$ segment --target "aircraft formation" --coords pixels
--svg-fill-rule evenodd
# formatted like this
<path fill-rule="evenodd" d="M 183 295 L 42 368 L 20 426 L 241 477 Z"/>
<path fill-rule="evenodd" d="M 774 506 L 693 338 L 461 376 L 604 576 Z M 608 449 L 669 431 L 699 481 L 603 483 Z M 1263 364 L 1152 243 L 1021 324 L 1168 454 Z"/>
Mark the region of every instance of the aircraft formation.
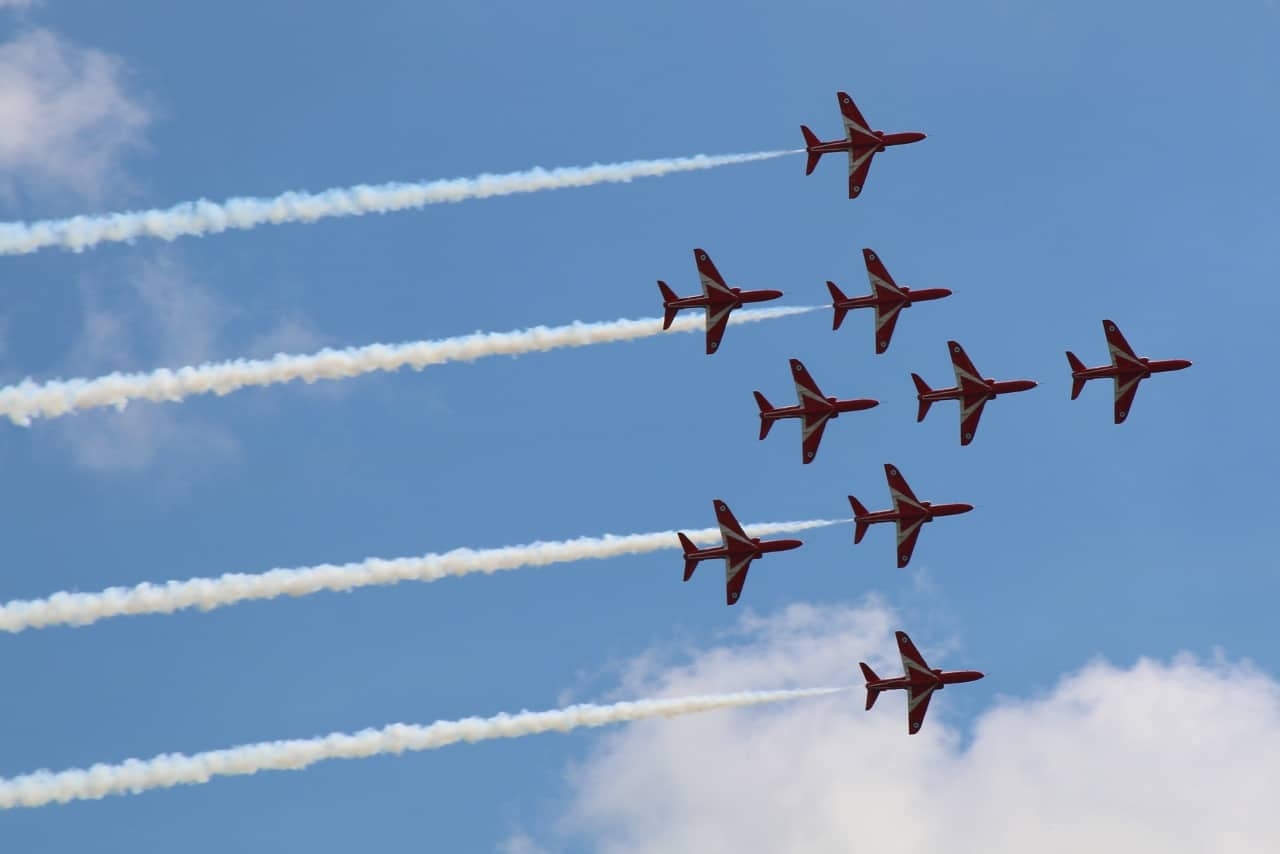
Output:
<path fill-rule="evenodd" d="M 918 373 L 911 373 L 918 403 L 917 422 L 924 420 L 934 402 L 958 401 L 960 446 L 973 442 L 986 404 L 998 397 L 1030 390 L 1038 385 L 1029 379 L 998 380 L 983 376 L 957 340 L 946 342 L 956 384 L 949 388 L 932 388 Z M 864 247 L 863 258 L 870 283 L 870 295 L 849 298 L 832 280 L 826 283 L 832 300 L 833 332 L 840 329 L 849 311 L 866 308 L 874 309 L 874 349 L 877 356 L 888 351 L 901 311 L 916 303 L 943 299 L 953 294 L 946 288 L 911 289 L 897 284 L 876 252 Z M 760 441 L 765 439 L 776 421 L 796 418 L 800 423 L 802 465 L 814 462 L 828 422 L 842 414 L 874 408 L 880 401 L 865 398 L 843 399 L 826 396 L 798 358 L 789 360 L 798 403 L 775 408 L 760 390 L 753 393 L 760 413 Z M 861 542 L 871 525 L 892 522 L 896 529 L 896 566 L 907 568 L 923 526 L 937 518 L 969 513 L 974 507 L 966 503 L 936 504 L 918 499 L 896 465 L 884 464 L 892 508 L 871 512 L 854 496 L 848 496 L 855 520 L 854 545 Z M 845 129 L 845 139 L 823 142 L 806 126 L 801 126 L 807 154 L 806 175 L 811 174 L 824 154 L 845 151 L 848 155 L 848 198 L 861 196 L 874 156 L 889 147 L 910 144 L 927 138 L 920 132 L 887 133 L 872 129 L 848 93 L 838 92 L 837 98 Z M 1101 321 L 1111 360 L 1109 365 L 1088 368 L 1072 351 L 1065 352 L 1073 380 L 1071 400 L 1077 399 L 1089 379 L 1114 379 L 1114 423 L 1123 424 L 1130 412 L 1140 382 L 1154 374 L 1185 369 L 1192 363 L 1184 359 L 1154 360 L 1136 355 L 1113 320 Z M 704 248 L 696 248 L 694 256 L 703 294 L 679 298 L 663 280 L 658 282 L 663 301 L 665 330 L 683 308 L 704 308 L 706 313 L 706 354 L 718 352 L 732 311 L 746 304 L 778 299 L 783 293 L 776 290 L 746 290 L 728 285 Z M 751 562 L 767 554 L 801 547 L 800 539 L 768 540 L 748 537 L 723 499 L 712 502 L 724 545 L 699 550 L 683 532 L 678 535 L 685 559 L 684 581 L 689 581 L 701 560 L 724 559 L 727 605 L 739 602 Z M 930 668 L 907 634 L 899 630 L 895 633 L 905 675 L 883 680 L 865 663 L 860 663 L 867 690 L 866 709 L 870 711 L 881 691 L 902 689 L 907 692 L 908 734 L 920 731 L 932 694 L 948 685 L 978 680 L 985 674 L 973 670 L 948 672 Z"/>

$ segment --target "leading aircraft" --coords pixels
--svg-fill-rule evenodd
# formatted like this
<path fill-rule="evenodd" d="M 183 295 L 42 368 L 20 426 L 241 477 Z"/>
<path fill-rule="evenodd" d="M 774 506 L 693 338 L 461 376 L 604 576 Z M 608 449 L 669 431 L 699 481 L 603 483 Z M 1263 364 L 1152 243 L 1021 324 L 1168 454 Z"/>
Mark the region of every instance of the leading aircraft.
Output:
<path fill-rule="evenodd" d="M 944 288 L 912 289 L 896 284 L 875 252 L 865 247 L 862 251 L 872 291 L 870 295 L 851 298 L 845 295 L 834 282 L 828 281 L 827 285 L 833 300 L 833 330 L 838 330 L 849 310 L 867 307 L 875 308 L 875 348 L 878 355 L 887 351 L 900 311 L 916 302 L 935 300 L 950 296 L 952 291 Z"/>
<path fill-rule="evenodd" d="M 792 358 L 790 364 L 798 399 L 798 405 L 774 408 L 759 390 L 753 393 L 758 406 L 761 422 L 759 438 L 765 440 L 774 421 L 790 418 L 800 418 L 802 423 L 802 462 L 807 465 L 814 459 L 828 421 L 841 413 L 865 410 L 877 406 L 879 402 L 873 399 L 858 399 L 840 400 L 834 397 L 825 397 L 800 360 Z"/>
<path fill-rule="evenodd" d="M 731 606 L 738 601 L 745 583 L 750 563 L 764 554 L 795 549 L 802 545 L 802 540 L 788 539 L 765 541 L 747 535 L 725 503 L 719 499 L 714 499 L 714 506 L 724 546 L 700 549 L 683 533 L 677 533 L 685 557 L 684 582 L 690 580 L 700 561 L 721 558 L 725 559 L 727 604 Z"/>
<path fill-rule="evenodd" d="M 923 525 L 938 517 L 962 514 L 974 510 L 973 505 L 964 503 L 938 504 L 919 500 L 912 491 L 900 472 L 894 465 L 886 463 L 884 468 L 893 506 L 891 510 L 871 512 L 852 495 L 847 496 L 854 514 L 855 528 L 854 544 L 860 543 L 871 524 L 895 521 L 897 530 L 898 568 L 904 568 L 908 565 Z"/>
<path fill-rule="evenodd" d="M 850 96 L 844 92 L 838 92 L 837 97 L 845 128 L 846 139 L 823 142 L 806 126 L 801 126 L 808 157 L 805 175 L 812 174 L 822 154 L 847 151 L 849 158 L 849 199 L 857 198 L 862 191 L 873 156 L 889 147 L 917 142 L 926 138 L 926 134 L 918 132 L 886 133 L 882 131 L 873 131 Z"/>
<path fill-rule="evenodd" d="M 1139 383 L 1155 373 L 1181 370 L 1191 366 L 1192 362 L 1184 359 L 1154 360 L 1137 356 L 1113 321 L 1108 319 L 1102 321 L 1111 359 L 1111 365 L 1088 368 L 1069 350 L 1066 355 L 1072 370 L 1073 381 L 1071 399 L 1076 399 L 1088 380 L 1109 377 L 1114 378 L 1114 423 L 1118 425 L 1125 421 L 1132 406 Z"/>
<path fill-rule="evenodd" d="M 1026 380 L 998 381 L 988 378 L 984 379 L 967 356 L 961 345 L 954 341 L 948 341 L 948 347 L 950 352 L 957 383 L 955 387 L 943 389 L 932 389 L 918 374 L 912 373 L 912 378 L 918 393 L 918 422 L 923 421 L 933 402 L 952 399 L 960 400 L 960 423 L 961 445 L 967 445 L 973 440 L 985 404 L 1000 395 L 1028 390 L 1037 387 L 1036 381 Z"/>
<path fill-rule="evenodd" d="M 904 676 L 883 680 L 863 661 L 859 665 L 866 681 L 866 710 L 871 710 L 881 691 L 903 689 L 908 692 L 908 734 L 916 734 L 922 726 L 932 694 L 950 684 L 971 682 L 983 678 L 984 674 L 978 671 L 945 671 L 930 668 L 905 632 L 895 631 L 904 671 Z"/>
<path fill-rule="evenodd" d="M 758 290 L 746 291 L 728 286 L 705 251 L 699 248 L 693 251 L 703 291 L 702 296 L 678 297 L 664 281 L 657 281 L 664 301 L 664 330 L 669 328 L 680 310 L 687 308 L 706 308 L 706 354 L 715 353 L 725 332 L 731 311 L 745 304 L 772 300 L 783 296 L 780 290 Z"/>

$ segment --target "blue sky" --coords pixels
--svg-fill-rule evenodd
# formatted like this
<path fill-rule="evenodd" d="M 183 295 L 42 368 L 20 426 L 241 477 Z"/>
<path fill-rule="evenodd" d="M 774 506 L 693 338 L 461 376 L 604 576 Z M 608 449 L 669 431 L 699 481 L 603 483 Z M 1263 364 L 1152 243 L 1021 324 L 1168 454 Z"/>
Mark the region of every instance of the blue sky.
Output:
<path fill-rule="evenodd" d="M 31 97 L 0 99 L 10 140 L 0 152 L 3 218 L 32 219 L 371 182 L 441 178 L 545 166 L 797 147 L 801 122 L 829 140 L 841 132 L 834 92 L 848 90 L 877 129 L 926 131 L 927 141 L 878 156 L 861 199 L 845 199 L 843 163 L 830 156 L 806 179 L 801 157 L 656 179 L 215 236 L 3 258 L 8 297 L 0 307 L 0 379 L 49 378 L 536 325 L 656 315 L 658 278 L 687 294 L 698 285 L 690 249 L 705 246 L 732 284 L 785 290 L 788 304 L 823 304 L 827 278 L 854 294 L 867 288 L 859 249 L 873 246 L 901 284 L 954 289 L 954 297 L 906 313 L 886 356 L 873 356 L 869 317 L 856 313 L 834 334 L 827 311 L 732 329 L 710 359 L 695 335 L 636 342 L 94 413 L 0 431 L 7 566 L 0 583 L 3 600 L 120 584 L 596 534 L 710 526 L 712 497 L 725 498 L 744 522 L 844 515 L 851 492 L 875 510 L 888 505 L 881 464 L 897 463 L 922 499 L 973 502 L 974 513 L 927 527 L 908 571 L 895 570 L 889 531 L 877 528 L 855 549 L 848 526 L 805 533 L 805 548 L 756 563 L 739 606 L 727 610 L 716 567 L 682 586 L 677 552 L 236 607 L 213 613 L 131 618 L 2 638 L 1 775 L 377 725 L 544 707 L 618 693 L 636 661 L 732 644 L 745 614 L 768 620 L 796 602 L 835 610 L 879 603 L 939 666 L 981 668 L 989 677 L 939 698 L 928 724 L 961 732 L 1001 698 L 1037 697 L 1099 656 L 1121 667 L 1186 651 L 1280 669 L 1273 618 L 1277 408 L 1268 394 L 1277 307 L 1277 9 L 1268 2 L 1212 10 L 1195 4 L 706 4 L 479 6 L 385 2 L 373 14 L 334 4 L 75 4 L 51 1 L 3 14 L 5 86 Z M 562 814 L 599 735 L 584 733 L 469 746 L 0 815 L 0 836 L 15 850 L 350 850 L 492 849 L 519 832 L 554 850 L 591 850 L 592 836 Z M 788 357 L 800 357 L 829 395 L 880 398 L 881 406 L 831 424 L 815 465 L 801 467 L 793 423 L 758 441 L 752 389 L 789 403 Z M 991 403 L 973 446 L 959 447 L 954 403 L 917 425 L 910 372 L 950 385 L 946 339 L 957 338 L 988 377 L 1038 379 L 1040 388 Z M 1192 369 L 1144 382 L 1128 424 L 1112 425 L 1109 389 L 1096 382 L 1072 403 L 1064 349 L 1103 363 L 1102 317 L 1114 318 L 1142 356 L 1193 359 Z"/>

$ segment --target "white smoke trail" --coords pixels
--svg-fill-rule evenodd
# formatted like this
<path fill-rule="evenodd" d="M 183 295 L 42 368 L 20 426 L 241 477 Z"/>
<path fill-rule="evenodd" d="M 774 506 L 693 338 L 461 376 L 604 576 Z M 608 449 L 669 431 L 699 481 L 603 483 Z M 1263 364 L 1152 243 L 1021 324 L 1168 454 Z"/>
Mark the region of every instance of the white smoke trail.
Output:
<path fill-rule="evenodd" d="M 168 581 L 162 584 L 143 583 L 132 587 L 117 587 L 90 593 L 60 591 L 44 599 L 11 601 L 0 605 L 0 629 L 11 633 L 57 625 L 82 626 L 116 616 L 171 613 L 194 607 L 205 611 L 242 602 L 287 596 L 298 597 L 324 591 L 345 591 L 360 587 L 393 584 L 409 580 L 431 582 L 445 577 L 513 570 L 518 568 L 646 553 L 679 546 L 675 530 L 622 536 L 610 535 L 481 550 L 462 548 L 443 553 L 396 559 L 373 558 L 347 564 L 275 569 L 259 574 L 229 573 L 218 577 Z M 839 524 L 848 520 L 813 520 L 750 525 L 745 528 L 752 537 L 795 532 Z M 708 542 L 719 539 L 719 528 L 708 528 L 688 533 L 695 541 Z"/>
<path fill-rule="evenodd" d="M 609 183 L 624 183 L 636 179 L 771 159 L 799 151 L 791 150 L 712 156 L 707 155 L 550 169 L 538 168 L 512 173 L 414 183 L 399 182 L 331 189 L 317 193 L 287 192 L 273 198 L 232 198 L 220 204 L 205 200 L 178 204 L 170 208 L 41 221 L 0 223 L 0 254 L 28 254 L 51 246 L 79 252 L 105 242 L 128 242 L 144 236 L 171 241 L 183 236 L 199 236 L 234 229 L 251 229 L 263 224 L 310 223 L 323 218 L 393 212 L 441 203 Z"/>
<path fill-rule="evenodd" d="M 322 760 L 367 758 L 371 756 L 434 749 L 456 743 L 518 737 L 552 731 L 567 732 L 578 728 L 654 718 L 669 718 L 693 713 L 782 702 L 840 692 L 845 688 L 819 688 L 811 689 L 748 692 L 680 698 L 631 701 L 607 705 L 582 704 L 556 710 L 437 722 L 426 726 L 399 724 L 353 733 L 334 733 L 323 737 L 258 743 L 190 755 L 165 753 L 148 760 L 131 759 L 116 765 L 101 764 L 54 773 L 47 770 L 0 780 L 0 809 L 39 806 L 182 785 L 207 783 L 215 776 L 247 775 L 267 770 L 300 770 Z"/>
<path fill-rule="evenodd" d="M 34 417 L 59 417 L 80 410 L 107 407 L 123 408 L 131 399 L 177 402 L 190 396 L 211 393 L 221 396 L 248 386 L 266 386 L 294 381 L 336 380 L 378 371 L 394 371 L 407 366 L 419 371 L 430 365 L 502 355 L 514 355 L 650 337 L 663 333 L 660 319 L 619 320 L 606 322 L 576 323 L 555 327 L 540 326 L 511 332 L 481 333 L 436 340 L 324 350 L 310 355 L 279 354 L 269 359 L 249 360 L 243 359 L 141 373 L 114 373 L 94 379 L 79 378 L 38 383 L 28 378 L 18 384 L 0 388 L 0 414 L 26 427 Z M 730 315 L 730 323 L 757 322 L 811 312 L 818 307 L 780 307 L 740 311 Z M 690 332 L 704 328 L 704 319 L 697 316 L 677 317 L 669 331 Z"/>

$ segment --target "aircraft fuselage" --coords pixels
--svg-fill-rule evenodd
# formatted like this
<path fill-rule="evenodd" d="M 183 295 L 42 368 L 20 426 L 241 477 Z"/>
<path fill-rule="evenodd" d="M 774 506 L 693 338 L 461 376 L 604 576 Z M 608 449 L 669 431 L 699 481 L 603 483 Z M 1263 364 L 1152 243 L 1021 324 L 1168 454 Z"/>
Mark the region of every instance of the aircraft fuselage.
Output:
<path fill-rule="evenodd" d="M 835 419 L 840 413 L 866 410 L 878 406 L 880 401 L 872 399 L 858 399 L 840 400 L 830 396 L 823 405 L 808 399 L 805 404 L 779 407 L 761 412 L 762 417 L 770 421 L 811 416 L 827 415 Z"/>
<path fill-rule="evenodd" d="M 954 387 L 943 389 L 935 389 L 925 392 L 920 392 L 917 396 L 921 402 L 934 402 L 954 399 L 968 401 L 983 399 L 992 399 L 1000 395 L 1030 390 L 1037 386 L 1036 381 L 1026 380 L 998 381 L 989 378 L 985 381 L 985 389 L 975 388 Z"/>
<path fill-rule="evenodd" d="M 868 524 L 903 521 L 914 521 L 922 518 L 927 522 L 939 517 L 963 514 L 974 510 L 973 505 L 964 503 L 935 504 L 922 500 L 920 509 L 910 505 L 904 504 L 901 510 L 891 509 L 858 515 L 855 521 Z"/>
<path fill-rule="evenodd" d="M 795 539 L 784 539 L 764 541 L 753 537 L 751 547 L 736 542 L 731 546 L 720 546 L 702 549 L 687 555 L 688 559 L 700 561 L 705 560 L 723 558 L 736 559 L 749 555 L 755 559 L 765 554 L 795 549 L 803 545 L 802 541 Z"/>
<path fill-rule="evenodd" d="M 881 151 L 888 147 L 908 144 L 920 141 L 926 138 L 926 134 L 919 132 L 906 132 L 886 134 L 882 131 L 874 131 L 879 140 L 878 146 L 861 138 L 855 139 L 848 138 L 830 141 L 821 141 L 814 145 L 806 146 L 808 152 L 814 154 L 822 154 L 853 150 L 858 151 L 873 149 Z"/>
<path fill-rule="evenodd" d="M 867 683 L 868 688 L 876 691 L 895 690 L 903 690 L 913 687 L 933 685 L 939 690 L 950 684 L 957 684 L 975 681 L 984 678 L 985 674 L 981 672 L 972 670 L 958 671 L 931 670 L 931 678 L 922 672 L 913 669 L 907 676 L 884 679 Z"/>
<path fill-rule="evenodd" d="M 940 299 L 950 296 L 953 292 L 949 289 L 943 288 L 933 288 L 913 290 L 906 287 L 899 287 L 903 294 L 902 298 L 890 293 L 876 293 L 837 301 L 833 304 L 835 308 L 846 309 L 885 307 L 900 305 L 904 308 L 909 307 L 914 303 Z"/>
<path fill-rule="evenodd" d="M 1184 359 L 1152 360 L 1142 358 L 1142 368 L 1128 364 L 1106 365 L 1073 372 L 1073 378 L 1080 379 L 1112 378 L 1147 377 L 1153 374 L 1181 370 L 1191 366 L 1192 362 Z"/>
<path fill-rule="evenodd" d="M 780 298 L 783 293 L 779 290 L 756 290 L 744 291 L 737 288 L 733 288 L 734 299 L 717 295 L 696 295 L 665 302 L 664 307 L 678 309 L 732 306 L 736 308 L 748 303 L 762 302 Z"/>

